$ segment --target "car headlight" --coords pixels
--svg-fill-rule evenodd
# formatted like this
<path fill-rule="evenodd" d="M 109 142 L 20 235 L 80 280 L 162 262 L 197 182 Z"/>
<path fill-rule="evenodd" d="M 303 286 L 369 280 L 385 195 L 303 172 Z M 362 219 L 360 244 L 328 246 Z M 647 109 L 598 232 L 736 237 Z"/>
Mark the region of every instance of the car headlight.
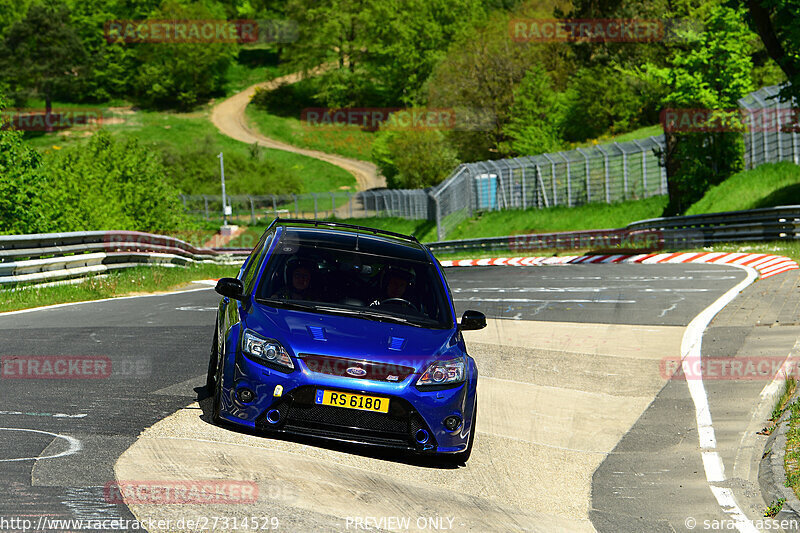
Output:
<path fill-rule="evenodd" d="M 242 341 L 242 351 L 250 358 L 258 362 L 270 365 L 276 365 L 290 370 L 294 370 L 294 365 L 289 355 L 280 343 L 273 339 L 265 338 L 250 330 L 245 330 Z"/>
<path fill-rule="evenodd" d="M 425 387 L 428 386 L 453 385 L 465 381 L 466 371 L 465 359 L 462 357 L 457 359 L 446 361 L 437 361 L 431 364 L 419 378 L 416 385 Z"/>

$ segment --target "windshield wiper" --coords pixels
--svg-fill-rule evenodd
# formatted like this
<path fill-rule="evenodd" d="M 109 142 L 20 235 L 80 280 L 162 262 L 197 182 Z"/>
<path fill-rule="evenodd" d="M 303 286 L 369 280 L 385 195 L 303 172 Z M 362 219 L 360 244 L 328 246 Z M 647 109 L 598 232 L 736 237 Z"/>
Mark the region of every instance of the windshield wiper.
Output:
<path fill-rule="evenodd" d="M 324 305 L 316 305 L 301 303 L 295 300 L 288 300 L 272 298 L 259 298 L 258 302 L 273 306 L 304 311 L 324 312 L 334 314 L 353 316 L 364 318 L 377 321 L 386 321 L 423 328 L 428 326 L 421 322 L 410 320 L 406 318 L 393 315 L 376 312 L 364 309 L 350 309 L 338 307 L 332 307 Z"/>
<path fill-rule="evenodd" d="M 347 309 L 335 307 L 327 307 L 321 306 L 316 308 L 321 311 L 361 317 L 373 320 L 382 321 L 384 320 L 398 323 L 406 325 L 410 325 L 418 327 L 423 327 L 423 326 L 408 319 L 392 315 L 374 312 L 362 309 Z"/>
<path fill-rule="evenodd" d="M 307 310 L 313 311 L 319 308 L 313 305 L 300 303 L 295 300 L 289 300 L 274 298 L 260 298 L 256 300 L 260 303 L 263 303 L 271 305 L 275 307 L 281 307 L 306 311 Z"/>

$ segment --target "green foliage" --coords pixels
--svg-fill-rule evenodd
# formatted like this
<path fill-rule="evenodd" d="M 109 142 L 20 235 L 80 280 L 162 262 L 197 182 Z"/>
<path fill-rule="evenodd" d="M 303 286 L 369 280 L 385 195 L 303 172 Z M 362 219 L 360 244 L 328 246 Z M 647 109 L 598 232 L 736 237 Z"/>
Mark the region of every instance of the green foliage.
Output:
<path fill-rule="evenodd" d="M 85 61 L 86 55 L 84 48 L 74 29 L 69 24 L 69 8 L 60 0 L 45 0 L 44 2 L 31 5 L 24 17 L 9 27 L 0 46 L 0 71 L 7 82 L 16 90 L 33 89 L 45 98 L 48 110 L 54 93 L 76 78 Z"/>
<path fill-rule="evenodd" d="M 278 166 L 262 155 L 263 150 L 257 146 L 250 145 L 239 151 L 224 151 L 224 160 L 227 194 L 254 194 L 255 191 L 287 194 L 306 192 L 299 174 L 283 166 Z M 223 150 L 210 136 L 198 139 L 193 145 L 177 147 L 168 145 L 159 147 L 163 160 L 169 171 L 171 182 L 178 190 L 188 194 L 220 194 L 220 169 L 218 155 Z"/>
<path fill-rule="evenodd" d="M 117 229 L 162 232 L 178 229 L 182 222 L 181 205 L 177 194 L 158 155 L 143 147 L 136 140 L 118 141 L 102 130 L 92 137 L 87 144 L 67 148 L 46 158 L 40 171 L 47 181 L 39 199 L 42 211 L 47 214 L 47 225 L 50 231 L 67 231 Z"/>
<path fill-rule="evenodd" d="M 516 13 L 494 12 L 484 19 L 475 22 L 472 27 L 453 42 L 443 59 L 434 70 L 426 86 L 428 90 L 428 106 L 435 108 L 449 108 L 481 111 L 494 118 L 494 122 L 478 130 L 453 132 L 448 139 L 457 148 L 459 158 L 463 161 L 495 159 L 508 153 L 512 143 L 523 135 L 521 122 L 525 119 L 525 108 L 534 105 L 535 98 L 541 98 L 539 105 L 546 105 L 548 96 L 544 95 L 538 97 L 532 93 L 537 82 L 534 78 L 527 80 L 527 87 L 517 90 L 531 68 L 538 66 L 549 74 L 552 81 L 553 90 L 560 91 L 572 68 L 563 43 L 526 43 L 512 42 L 508 28 L 511 20 L 517 17 L 535 16 L 548 17 L 547 13 Z M 529 101 L 513 109 L 518 91 L 525 93 Z M 509 129 L 508 125 L 515 113 L 521 113 L 516 125 Z"/>
<path fill-rule="evenodd" d="M 43 227 L 45 214 L 39 208 L 38 197 L 45 185 L 42 176 L 38 171 L 41 161 L 39 154 L 24 143 L 20 132 L 2 128 L 3 122 L 0 114 L 0 185 L 0 233 L 20 233 L 40 231 Z M 0 113 L 6 107 L 0 95 Z"/>
<path fill-rule="evenodd" d="M 0 38 L 8 27 L 22 18 L 27 10 L 30 0 L 0 0 Z"/>
<path fill-rule="evenodd" d="M 455 151 L 448 142 L 444 134 L 440 130 L 422 129 L 394 130 L 390 129 L 379 133 L 373 145 L 373 159 L 385 177 L 389 188 L 416 189 L 433 186 L 445 179 L 458 163 Z"/>
<path fill-rule="evenodd" d="M 530 155 L 560 150 L 562 143 L 562 131 L 565 109 L 563 93 L 553 91 L 551 79 L 541 67 L 534 67 L 528 71 L 515 91 L 513 104 L 510 110 L 511 117 L 505 130 L 510 140 L 509 146 L 502 151 L 507 154 Z"/>
<path fill-rule="evenodd" d="M 411 104 L 417 101 L 422 87 L 449 44 L 482 10 L 477 0 L 291 0 L 286 9 L 299 23 L 299 39 L 287 48 L 293 64 L 309 69 L 324 63 L 330 63 L 333 67 L 321 76 L 318 96 L 329 107 Z"/>
<path fill-rule="evenodd" d="M 420 91 L 436 65 L 443 57 L 449 44 L 460 35 L 469 35 L 465 31 L 471 22 L 482 17 L 481 1 L 473 0 L 396 0 L 391 2 L 384 0 L 377 3 L 373 15 L 380 23 L 375 25 L 370 44 L 371 57 L 369 62 L 371 73 L 376 79 L 381 80 L 381 91 L 384 95 L 384 103 L 411 105 L 419 101 Z"/>
<path fill-rule="evenodd" d="M 185 43 L 175 44 L 148 43 L 137 45 L 134 56 L 140 65 L 131 81 L 132 90 L 136 100 L 144 106 L 153 108 L 174 108 L 188 110 L 200 101 L 221 92 L 224 86 L 226 71 L 237 54 L 236 45 L 225 43 Z M 199 3 L 185 5 L 173 0 L 167 0 L 162 7 L 152 14 L 152 19 L 193 20 L 221 19 L 225 16 L 216 5 L 216 10 Z"/>
<path fill-rule="evenodd" d="M 658 84 L 634 75 L 615 65 L 611 64 L 581 68 L 569 82 L 566 96 L 568 103 L 563 128 L 565 139 L 570 142 L 580 142 L 607 134 L 613 135 L 629 131 L 652 123 L 658 120 L 657 107 L 664 90 Z"/>
<path fill-rule="evenodd" d="M 257 88 L 251 102 L 253 106 L 278 116 L 300 118 L 302 113 L 303 109 L 313 107 L 324 107 L 324 102 L 317 98 L 316 94 L 318 90 L 319 80 L 314 78 L 306 78 L 292 84 L 284 83 L 273 89 Z"/>
<path fill-rule="evenodd" d="M 672 58 L 673 67 L 668 69 L 650 68 L 651 73 L 662 78 L 670 89 L 663 102 L 667 108 L 695 108 L 717 110 L 716 114 L 729 117 L 732 124 L 737 127 L 736 113 L 729 110 L 738 108 L 738 100 L 752 90 L 752 63 L 751 58 L 753 35 L 745 25 L 742 10 L 721 6 L 714 9 L 705 22 L 705 32 L 686 36 L 694 41 L 687 51 L 676 50 Z M 709 186 L 720 183 L 743 168 L 743 139 L 739 132 L 666 133 L 666 161 L 670 198 L 665 214 L 670 215 L 681 213 L 702 196 Z"/>
<path fill-rule="evenodd" d="M 71 25 L 77 33 L 87 54 L 85 65 L 80 76 L 59 92 L 58 97 L 72 101 L 106 101 L 116 98 L 124 98 L 129 94 L 131 77 L 137 70 L 137 64 L 135 60 L 135 46 L 117 42 L 108 43 L 103 26 L 109 21 L 122 18 L 118 4 L 115 0 L 69 0 Z"/>

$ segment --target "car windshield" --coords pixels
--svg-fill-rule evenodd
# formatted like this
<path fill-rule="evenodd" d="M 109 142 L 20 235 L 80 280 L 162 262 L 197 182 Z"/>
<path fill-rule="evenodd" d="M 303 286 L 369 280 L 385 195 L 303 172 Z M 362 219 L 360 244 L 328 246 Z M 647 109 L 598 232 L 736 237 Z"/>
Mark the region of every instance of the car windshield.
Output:
<path fill-rule="evenodd" d="M 318 241 L 312 243 L 295 240 L 289 244 L 284 238 L 276 248 L 265 268 L 265 272 L 256 294 L 257 301 L 278 307 L 285 307 L 356 316 L 367 319 L 400 323 L 429 328 L 448 328 L 452 326 L 450 307 L 437 270 L 431 262 L 390 255 L 386 253 L 391 247 L 383 247 L 380 254 L 364 246 L 357 252 L 358 242 L 354 239 L 348 250 L 342 242 L 330 246 Z"/>

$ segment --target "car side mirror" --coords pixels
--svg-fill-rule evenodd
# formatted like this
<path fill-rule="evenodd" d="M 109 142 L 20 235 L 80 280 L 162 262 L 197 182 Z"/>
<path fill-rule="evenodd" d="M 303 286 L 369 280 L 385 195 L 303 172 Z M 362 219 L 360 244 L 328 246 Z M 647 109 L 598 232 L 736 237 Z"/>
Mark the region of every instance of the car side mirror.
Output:
<path fill-rule="evenodd" d="M 460 327 L 461 331 L 473 330 L 477 330 L 485 328 L 487 324 L 485 315 L 480 312 L 472 310 L 468 310 L 464 312 L 461 320 Z"/>
<path fill-rule="evenodd" d="M 218 294 L 236 300 L 243 300 L 244 286 L 242 281 L 236 278 L 221 278 L 217 283 L 215 289 Z"/>

